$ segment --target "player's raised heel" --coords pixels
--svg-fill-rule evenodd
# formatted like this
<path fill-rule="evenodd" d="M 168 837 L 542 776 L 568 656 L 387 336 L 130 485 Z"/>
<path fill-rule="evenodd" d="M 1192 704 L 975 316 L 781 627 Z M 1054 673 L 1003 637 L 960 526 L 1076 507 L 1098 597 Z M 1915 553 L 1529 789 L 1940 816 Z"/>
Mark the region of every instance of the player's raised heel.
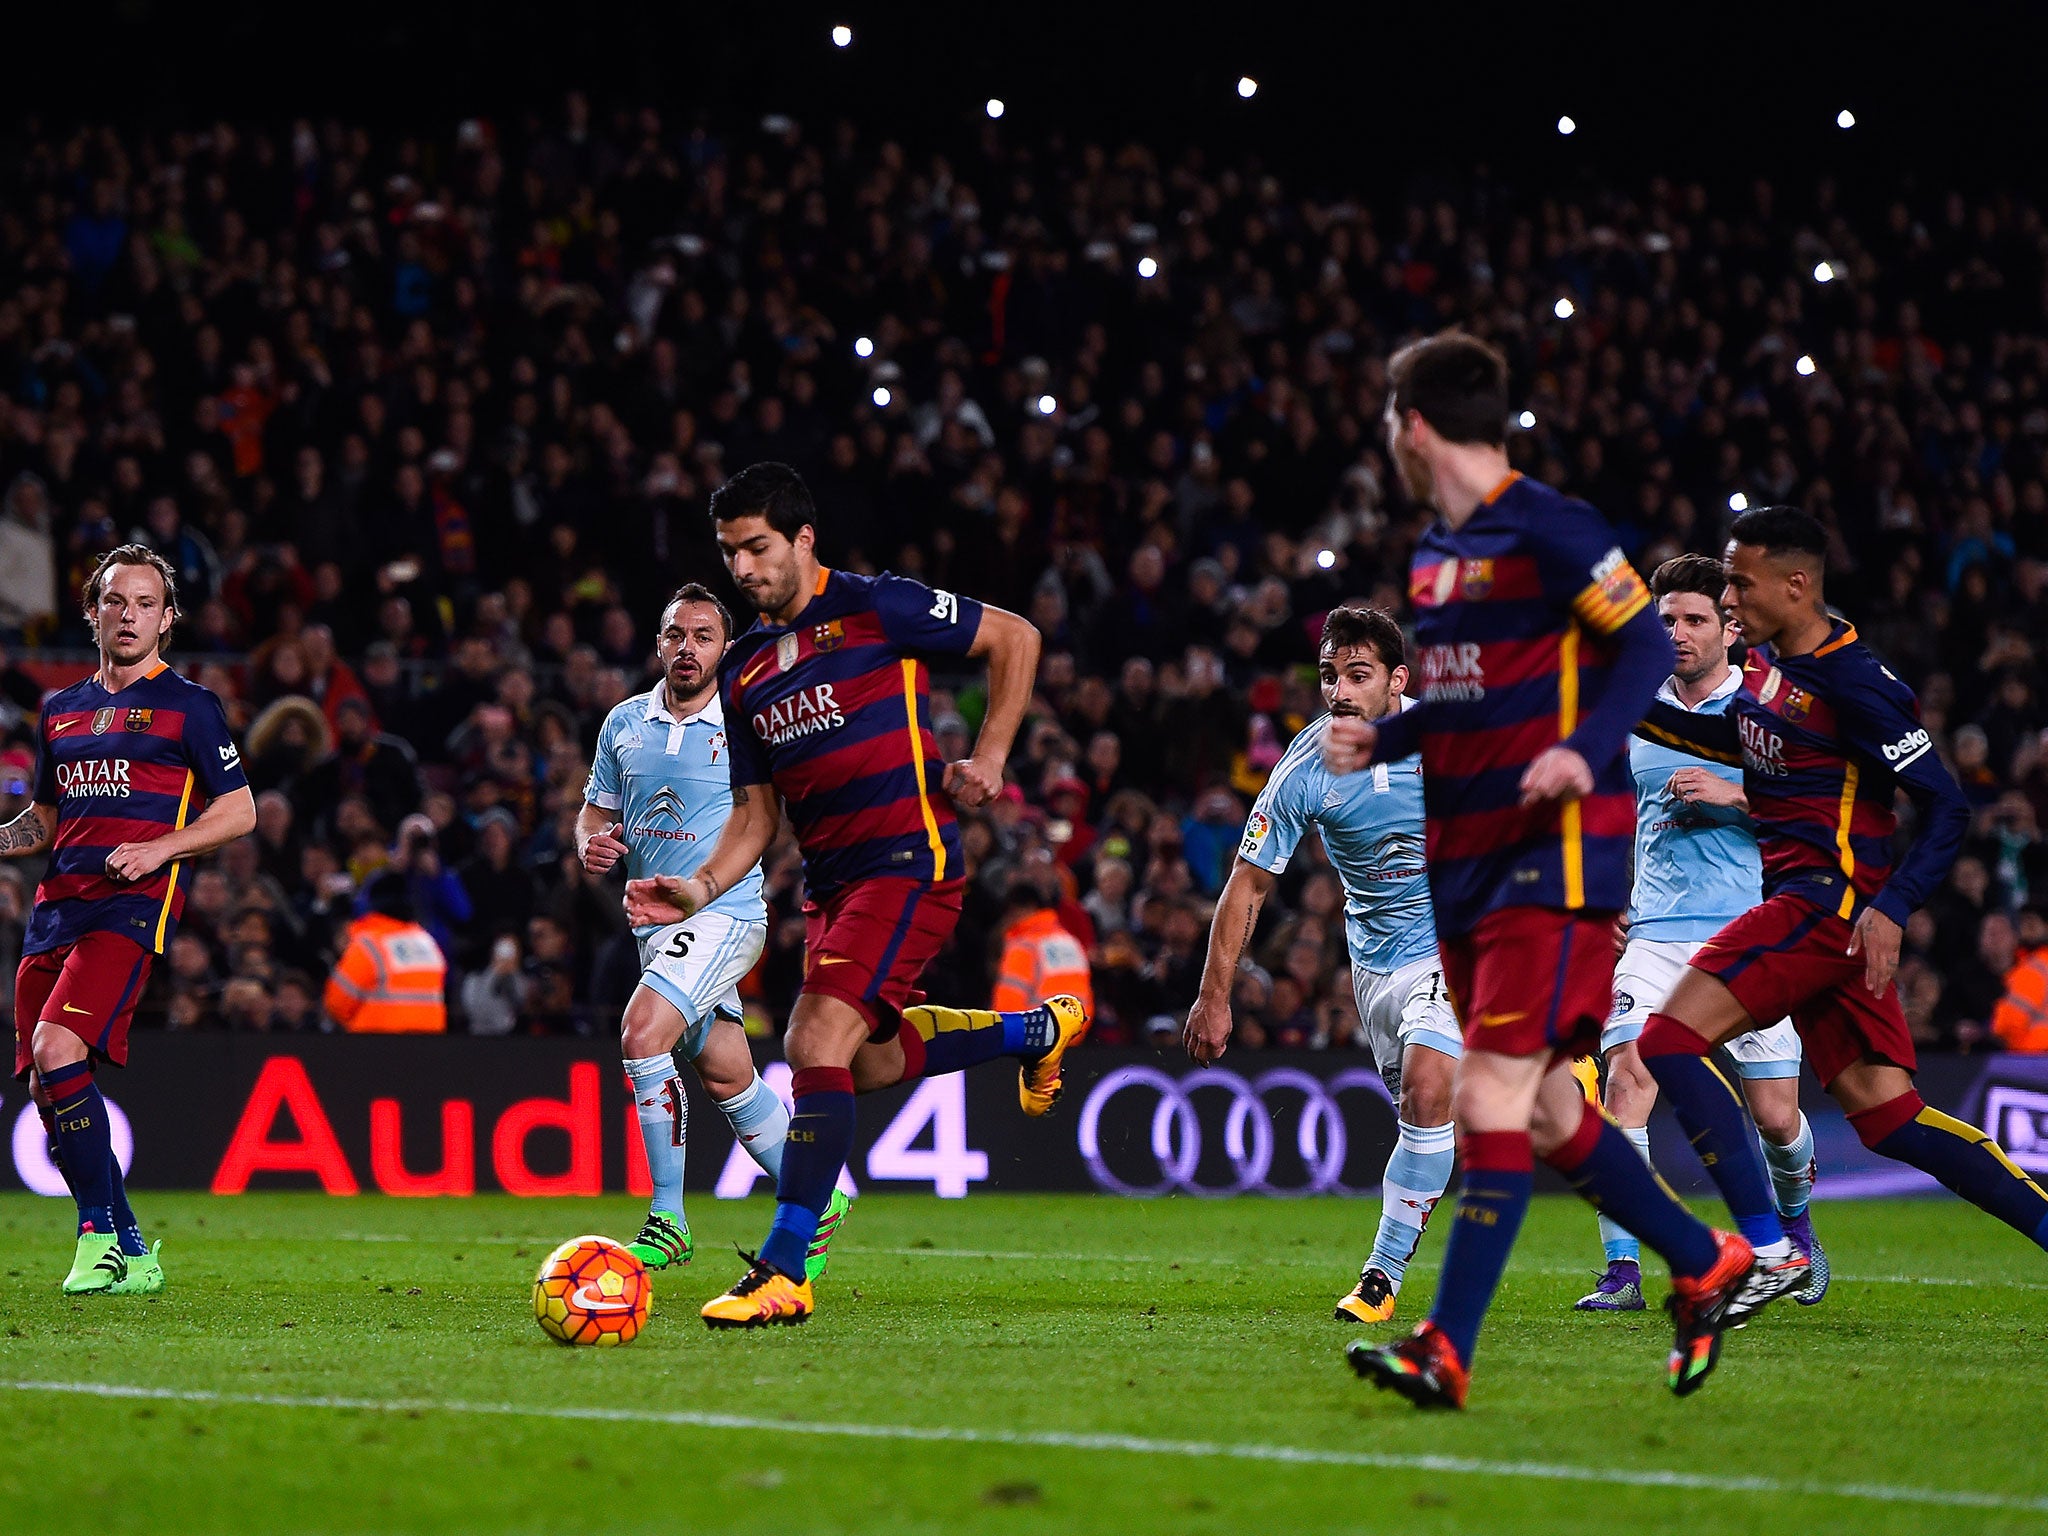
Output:
<path fill-rule="evenodd" d="M 636 1238 L 626 1247 L 650 1272 L 689 1264 L 693 1255 L 693 1237 L 680 1217 L 668 1212 L 655 1211 L 650 1213 Z"/>
<path fill-rule="evenodd" d="M 165 1289 L 166 1278 L 158 1257 L 163 1242 L 159 1238 L 147 1253 L 139 1256 L 126 1256 L 127 1272 L 125 1277 L 111 1285 L 106 1292 L 111 1295 L 151 1295 L 160 1293 Z"/>
<path fill-rule="evenodd" d="M 1470 1376 L 1442 1328 L 1426 1320 L 1409 1337 L 1375 1347 L 1360 1339 L 1346 1347 L 1346 1359 L 1357 1375 L 1379 1388 L 1395 1392 L 1420 1409 L 1462 1409 L 1465 1405 Z"/>
<path fill-rule="evenodd" d="M 1722 1333 L 1728 1325 L 1728 1307 L 1748 1279 L 1755 1256 L 1750 1244 L 1738 1234 L 1716 1230 L 1713 1234 L 1720 1254 L 1713 1268 L 1698 1277 L 1674 1277 L 1665 1305 L 1674 1323 L 1675 1339 L 1669 1360 L 1667 1383 L 1674 1395 L 1686 1396 L 1699 1388 L 1717 1364 Z"/>
<path fill-rule="evenodd" d="M 1063 1052 L 1085 1038 L 1092 1021 L 1080 998 L 1064 994 L 1045 999 L 1042 1005 L 1051 1014 L 1056 1030 L 1054 1041 L 1045 1054 L 1023 1065 L 1020 1074 L 1020 1104 L 1026 1116 L 1043 1116 L 1055 1106 L 1062 1092 Z"/>
<path fill-rule="evenodd" d="M 1377 1266 L 1368 1266 L 1362 1272 L 1358 1283 L 1353 1290 L 1337 1303 L 1334 1314 L 1337 1321 L 1376 1324 L 1388 1322 L 1393 1318 L 1396 1308 L 1396 1290 L 1390 1277 Z"/>
<path fill-rule="evenodd" d="M 110 1293 L 115 1285 L 127 1277 L 129 1266 L 128 1258 L 121 1253 L 117 1236 L 87 1232 L 79 1235 L 72 1267 L 62 1284 L 62 1292 L 69 1295 Z"/>
<path fill-rule="evenodd" d="M 704 1305 L 701 1316 L 711 1329 L 754 1328 L 777 1325 L 797 1325 L 808 1320 L 815 1308 L 810 1281 L 794 1282 L 754 1255 L 741 1250 L 739 1255 L 750 1263 L 748 1272 L 732 1289 Z"/>
<path fill-rule="evenodd" d="M 842 1190 L 835 1188 L 806 1254 L 806 1284 L 813 1284 L 825 1274 L 829 1265 L 829 1249 L 842 1221 L 850 1211 L 851 1201 Z"/>

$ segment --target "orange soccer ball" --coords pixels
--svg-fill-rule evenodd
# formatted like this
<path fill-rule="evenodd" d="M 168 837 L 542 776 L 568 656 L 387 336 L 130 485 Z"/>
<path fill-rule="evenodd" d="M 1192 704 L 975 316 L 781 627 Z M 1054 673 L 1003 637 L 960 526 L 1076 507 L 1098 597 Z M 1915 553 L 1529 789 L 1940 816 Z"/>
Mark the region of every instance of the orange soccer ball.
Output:
<path fill-rule="evenodd" d="M 652 1284 L 645 1266 L 621 1244 L 603 1236 L 588 1235 L 570 1239 L 552 1252 L 541 1265 L 534 1284 L 534 1312 L 542 1331 L 564 1345 L 616 1346 L 634 1340 L 646 1323 L 652 1298 Z"/>

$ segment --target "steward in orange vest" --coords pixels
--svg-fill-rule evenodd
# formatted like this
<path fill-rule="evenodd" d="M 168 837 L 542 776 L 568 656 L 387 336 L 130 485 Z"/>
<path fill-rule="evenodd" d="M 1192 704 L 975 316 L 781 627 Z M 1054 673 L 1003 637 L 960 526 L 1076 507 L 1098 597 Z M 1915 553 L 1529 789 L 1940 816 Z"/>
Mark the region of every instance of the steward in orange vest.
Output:
<path fill-rule="evenodd" d="M 1079 998 L 1092 1015 L 1094 1008 L 1090 961 L 1082 944 L 1062 925 L 1051 901 L 1027 879 L 1014 883 L 1007 894 L 1001 966 L 991 1005 L 998 1011 L 1024 1011 L 1037 1007 L 1044 998 L 1067 992 Z"/>
<path fill-rule="evenodd" d="M 1993 1010 L 1992 1027 L 2009 1051 L 2037 1053 L 2048 1052 L 2048 948 L 2040 948 L 2024 954 L 2005 977 L 2006 993 Z"/>
<path fill-rule="evenodd" d="M 404 875 L 387 870 L 373 877 L 366 890 L 370 911 L 350 924 L 343 953 L 325 988 L 324 1008 L 346 1031 L 367 1033 L 446 1032 L 446 959 L 432 936 L 416 922 Z"/>

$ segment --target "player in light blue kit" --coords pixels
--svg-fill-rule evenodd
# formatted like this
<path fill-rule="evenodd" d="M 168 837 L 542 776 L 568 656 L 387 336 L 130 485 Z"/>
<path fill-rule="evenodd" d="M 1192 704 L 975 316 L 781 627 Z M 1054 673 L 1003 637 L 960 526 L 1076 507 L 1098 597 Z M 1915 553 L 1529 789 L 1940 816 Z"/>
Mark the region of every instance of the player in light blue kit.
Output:
<path fill-rule="evenodd" d="M 1761 901 L 1761 863 L 1739 769 L 1713 765 L 1638 737 L 1629 740 L 1629 761 L 1637 795 L 1638 821 L 1626 946 L 1615 970 L 1613 1011 L 1602 1034 L 1607 1110 L 1648 1161 L 1648 1122 L 1658 1088 L 1637 1053 L 1636 1041 L 1703 942 Z M 1790 1022 L 1782 1021 L 1728 1042 L 1761 1141 L 1787 1236 L 1812 1261 L 1811 1277 L 1795 1298 L 1808 1306 L 1821 1300 L 1830 1282 L 1826 1257 L 1813 1235 L 1808 1206 L 1814 1175 L 1814 1138 L 1797 1100 L 1802 1047 Z M 1733 636 L 1718 601 L 1727 580 L 1719 561 L 1688 554 L 1665 562 L 1652 576 L 1652 592 L 1677 654 L 1677 670 L 1658 693 L 1662 702 L 1696 712 L 1724 712 L 1742 683 L 1727 657 Z M 1603 1216 L 1600 1223 L 1607 1266 L 1595 1290 L 1574 1304 L 1577 1310 L 1607 1313 L 1643 1309 L 1637 1239 Z"/>
<path fill-rule="evenodd" d="M 1316 826 L 1347 894 L 1346 931 L 1359 1018 L 1399 1116 L 1399 1140 L 1383 1178 L 1383 1212 L 1374 1246 L 1355 1289 L 1337 1304 L 1337 1320 L 1376 1323 L 1392 1318 L 1403 1276 L 1454 1167 L 1456 1139 L 1450 1111 L 1454 1069 L 1463 1052 L 1460 1027 L 1444 990 L 1424 860 L 1424 813 L 1420 760 L 1414 757 L 1339 778 L 1325 770 L 1320 747 L 1329 719 L 1342 715 L 1375 720 L 1401 709 L 1407 678 L 1403 637 L 1393 619 L 1373 608 L 1334 608 L 1326 619 L 1319 652 L 1320 687 L 1329 713 L 1303 730 L 1277 764 L 1250 815 L 1242 843 L 1213 919 L 1200 995 L 1188 1018 L 1184 1040 L 1193 1059 L 1206 1064 L 1222 1056 L 1231 1035 L 1231 993 L 1237 967 L 1263 902 L 1311 824 Z"/>
<path fill-rule="evenodd" d="M 693 1246 L 682 1206 L 688 1102 L 674 1062 L 677 1052 L 689 1059 L 741 1144 L 772 1178 L 778 1177 L 790 1112 L 756 1073 L 743 1028 L 738 985 L 760 958 L 768 929 L 759 867 L 686 921 L 636 928 L 643 974 L 621 1022 L 624 1068 L 632 1090 L 653 1189 L 649 1216 L 630 1248 L 651 1270 L 689 1263 Z M 713 593 L 694 583 L 679 589 L 664 611 L 656 648 L 665 673 L 655 687 L 614 707 L 603 724 L 576 829 L 579 855 L 587 871 L 603 875 L 623 860 L 628 878 L 688 875 L 707 857 L 732 808 L 729 756 L 717 679 L 719 663 L 731 638 L 731 617 Z M 836 1192 L 809 1253 L 809 1279 L 823 1274 L 829 1242 L 848 1206 L 844 1194 Z"/>

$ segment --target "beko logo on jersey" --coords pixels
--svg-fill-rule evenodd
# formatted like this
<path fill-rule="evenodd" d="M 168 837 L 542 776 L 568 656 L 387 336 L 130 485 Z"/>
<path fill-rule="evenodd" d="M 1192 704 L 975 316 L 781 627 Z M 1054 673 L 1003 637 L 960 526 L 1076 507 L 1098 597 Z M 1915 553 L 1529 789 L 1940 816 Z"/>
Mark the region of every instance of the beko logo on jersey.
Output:
<path fill-rule="evenodd" d="M 753 715 L 752 722 L 755 732 L 765 744 L 776 746 L 845 724 L 844 715 L 834 695 L 834 684 L 826 683 L 810 688 Z"/>
<path fill-rule="evenodd" d="M 1931 747 L 1931 737 L 1925 729 L 1915 729 L 1897 742 L 1884 745 L 1882 750 L 1887 763 L 1895 767 L 1902 767 L 1915 760 Z"/>
<path fill-rule="evenodd" d="M 1743 715 L 1738 722 L 1746 769 L 1770 776 L 1782 776 L 1790 772 L 1783 758 L 1783 737 L 1766 729 L 1750 715 Z"/>
<path fill-rule="evenodd" d="M 1475 700 L 1485 697 L 1485 683 L 1480 644 L 1473 642 L 1432 645 L 1424 649 L 1421 660 L 1423 680 L 1422 697 L 1427 700 Z"/>
<path fill-rule="evenodd" d="M 124 798 L 131 795 L 130 770 L 132 765 L 128 759 L 108 759 L 56 764 L 59 793 L 87 797 Z"/>

